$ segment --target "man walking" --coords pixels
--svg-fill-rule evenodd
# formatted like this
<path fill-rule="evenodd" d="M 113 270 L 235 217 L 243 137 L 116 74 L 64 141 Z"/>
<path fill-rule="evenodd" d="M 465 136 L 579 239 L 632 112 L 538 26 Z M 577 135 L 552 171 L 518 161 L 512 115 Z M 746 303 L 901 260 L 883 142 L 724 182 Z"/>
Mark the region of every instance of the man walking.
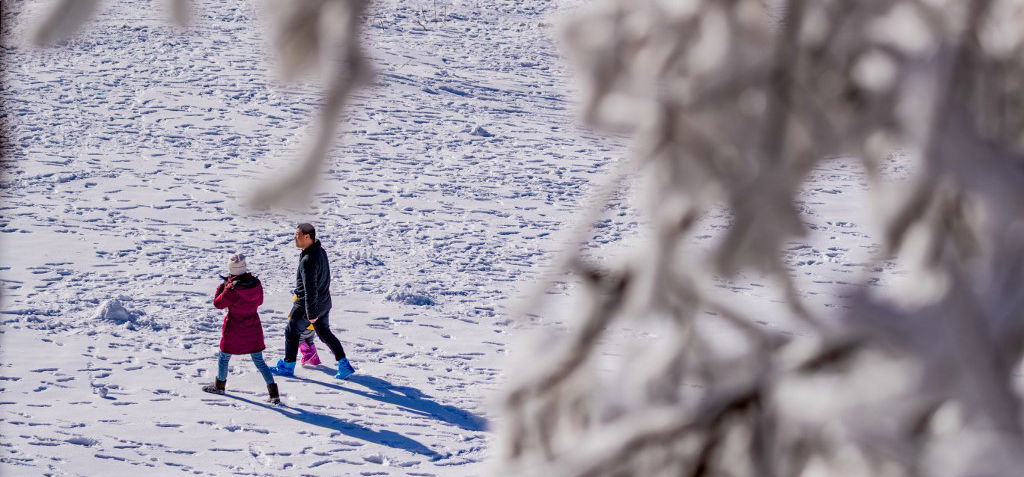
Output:
<path fill-rule="evenodd" d="M 311 224 L 303 223 L 298 225 L 295 234 L 295 245 L 302 250 L 299 257 L 294 302 L 285 331 L 285 357 L 270 369 L 279 376 L 294 376 L 301 332 L 311 325 L 320 339 L 329 347 L 338 362 L 336 378 L 344 379 L 356 372 L 347 359 L 341 343 L 329 328 L 328 315 L 332 305 L 330 291 L 330 270 L 327 256 L 316 236 L 315 228 Z"/>

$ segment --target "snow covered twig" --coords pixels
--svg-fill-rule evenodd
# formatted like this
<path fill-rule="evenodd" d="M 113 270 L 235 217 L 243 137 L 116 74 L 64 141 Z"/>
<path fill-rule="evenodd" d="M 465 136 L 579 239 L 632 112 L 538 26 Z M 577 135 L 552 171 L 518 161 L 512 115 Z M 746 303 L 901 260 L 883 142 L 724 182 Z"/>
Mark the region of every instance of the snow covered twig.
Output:
<path fill-rule="evenodd" d="M 606 130 L 633 132 L 636 153 L 622 169 L 638 169 L 649 237 L 628 261 L 601 268 L 582 257 L 578 231 L 524 314 L 538 308 L 547 288 L 566 272 L 577 278 L 585 311 L 568 314 L 573 327 L 553 346 L 549 341 L 529 355 L 553 356 L 510 378 L 495 465 L 503 474 L 608 476 L 747 475 L 1004 475 L 1024 466 L 1020 390 L 1013 376 L 1024 354 L 1023 252 L 1024 159 L 1021 149 L 1024 85 L 1006 75 L 1024 73 L 1024 2 L 1016 0 L 957 1 L 713 1 L 607 0 L 590 5 L 564 25 L 565 43 L 585 87 L 583 119 Z M 833 289 L 844 306 L 818 312 L 807 305 L 783 258 L 783 244 L 805 233 L 796 203 L 798 188 L 822 157 L 858 156 L 876 191 L 884 189 L 881 162 L 898 149 L 921 159 L 905 198 L 884 214 L 883 251 L 869 270 L 894 257 L 911 262 L 911 281 L 935 284 L 930 295 L 912 298 L 865 282 Z M 789 314 L 805 327 L 796 337 L 767 334 L 717 294 L 709 276 L 733 277 L 743 269 L 763 272 L 780 284 Z M 634 375 L 608 379 L 594 370 L 601 344 L 618 324 L 638 317 L 663 324 L 657 344 L 619 359 Z M 729 210 L 732 222 L 710 255 L 687 242 L 692 223 L 716 207 Z M 747 346 L 739 350 L 715 350 L 707 326 L 714 321 L 740 330 Z M 604 207 L 603 201 L 584 214 L 587 228 Z"/>

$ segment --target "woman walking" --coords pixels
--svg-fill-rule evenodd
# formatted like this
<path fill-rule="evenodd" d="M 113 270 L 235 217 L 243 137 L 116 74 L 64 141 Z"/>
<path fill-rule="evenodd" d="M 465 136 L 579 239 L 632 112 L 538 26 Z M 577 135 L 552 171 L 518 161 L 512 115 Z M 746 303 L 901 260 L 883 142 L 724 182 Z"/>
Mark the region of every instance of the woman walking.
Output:
<path fill-rule="evenodd" d="M 213 302 L 216 309 L 228 309 L 223 323 L 217 376 L 214 383 L 203 387 L 203 391 L 215 394 L 224 394 L 229 361 L 232 355 L 248 354 L 266 382 L 269 395 L 268 402 L 280 404 L 279 392 L 273 376 L 263 358 L 262 352 L 265 348 L 262 326 L 257 310 L 263 301 L 263 290 L 260 280 L 247 271 L 244 254 L 235 254 L 229 258 L 228 267 L 229 274 L 217 288 Z"/>

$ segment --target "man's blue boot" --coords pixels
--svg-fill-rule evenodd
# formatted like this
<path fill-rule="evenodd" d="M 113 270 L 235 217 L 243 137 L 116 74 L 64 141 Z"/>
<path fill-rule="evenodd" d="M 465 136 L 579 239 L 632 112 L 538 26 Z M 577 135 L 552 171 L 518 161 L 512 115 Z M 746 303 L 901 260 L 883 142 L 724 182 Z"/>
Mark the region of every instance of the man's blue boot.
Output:
<path fill-rule="evenodd" d="M 345 379 L 355 373 L 355 370 L 349 362 L 347 358 L 343 358 L 338 361 L 338 370 L 335 378 L 341 379 Z"/>
<path fill-rule="evenodd" d="M 287 362 L 282 359 L 277 362 L 276 366 L 269 368 L 274 375 L 288 377 L 294 377 L 294 373 L 296 362 Z"/>

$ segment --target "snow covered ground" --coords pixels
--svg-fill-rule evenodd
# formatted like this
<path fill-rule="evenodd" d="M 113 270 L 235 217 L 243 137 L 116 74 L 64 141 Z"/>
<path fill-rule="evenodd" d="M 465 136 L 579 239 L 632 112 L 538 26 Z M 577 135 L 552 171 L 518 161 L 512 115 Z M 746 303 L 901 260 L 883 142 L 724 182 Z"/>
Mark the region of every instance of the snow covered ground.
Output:
<path fill-rule="evenodd" d="M 503 380 L 504 361 L 518 327 L 503 312 L 543 269 L 589 189 L 610 164 L 627 153 L 625 141 L 596 135 L 576 123 L 570 75 L 552 42 L 554 14 L 572 6 L 542 0 L 481 2 L 377 2 L 368 19 L 366 36 L 378 73 L 377 82 L 356 97 L 312 211 L 250 214 L 237 203 L 249 181 L 277 168 L 300 146 L 305 123 L 319 100 L 315 84 L 282 87 L 273 81 L 255 3 L 235 0 L 202 0 L 195 27 L 182 31 L 168 26 L 150 0 L 106 1 L 97 21 L 65 47 L 37 51 L 23 39 L 44 2 L 6 2 L 2 101 L 14 144 L 0 198 L 0 279 L 3 289 L 0 367 L 0 475 L 118 475 L 141 470 L 150 474 L 485 476 L 490 424 L 496 417 L 488 402 Z M 211 295 L 230 252 L 242 251 L 268 291 L 261 311 L 271 364 L 280 357 L 298 250 L 291 244 L 295 224 L 302 220 L 314 223 L 332 260 L 334 308 L 330 321 L 360 373 L 348 381 L 335 381 L 329 368 L 301 370 L 297 379 L 279 379 L 285 407 L 264 406 L 265 387 L 247 357 L 234 357 L 226 397 L 203 394 L 198 387 L 212 381 L 222 313 L 211 306 Z M 852 161 L 833 160 L 819 168 L 801 197 L 812 236 L 794 243 L 787 256 L 816 306 L 831 306 L 833 284 L 853 281 L 873 245 L 859 215 L 866 184 Z M 621 247 L 639 228 L 637 214 L 619 202 L 597 230 L 592 247 Z M 741 303 L 770 301 L 771 288 L 755 278 L 722 283 Z M 708 217 L 708 242 L 729 218 Z M 800 332 L 766 312 L 763 325 Z"/>

